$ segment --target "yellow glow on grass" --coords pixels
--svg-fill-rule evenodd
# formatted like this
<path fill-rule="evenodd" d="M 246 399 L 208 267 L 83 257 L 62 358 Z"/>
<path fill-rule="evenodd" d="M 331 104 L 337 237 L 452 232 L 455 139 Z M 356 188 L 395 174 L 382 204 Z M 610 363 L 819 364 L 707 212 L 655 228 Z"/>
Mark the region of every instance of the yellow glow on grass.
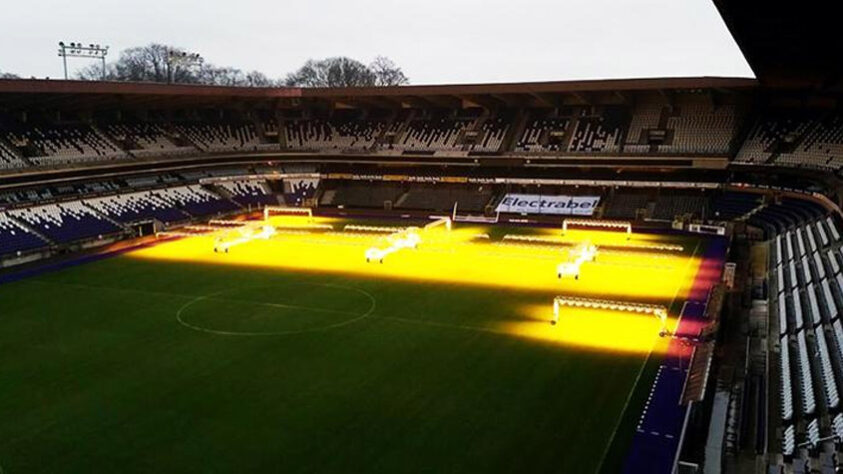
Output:
<path fill-rule="evenodd" d="M 213 252 L 215 234 L 165 242 L 129 253 L 135 258 L 280 269 L 410 281 L 427 281 L 453 285 L 468 285 L 538 293 L 535 301 L 547 301 L 517 311 L 508 322 L 498 324 L 498 331 L 533 340 L 586 349 L 633 354 L 665 351 L 669 339 L 657 337 L 661 325 L 655 316 L 580 308 L 565 308 L 557 326 L 550 325 L 553 298 L 558 295 L 581 296 L 670 306 L 674 299 L 681 301 L 693 281 L 699 262 L 698 258 L 677 252 L 638 252 L 606 251 L 599 254 L 595 262 L 583 264 L 579 280 L 556 278 L 556 266 L 563 258 L 563 249 L 550 245 L 508 244 L 474 239 L 475 235 L 488 231 L 482 226 L 459 226 L 450 232 L 442 228 L 421 232 L 422 242 L 418 250 L 404 249 L 388 256 L 382 264 L 365 262 L 365 249 L 385 243 L 386 233 L 342 233 L 345 220 L 317 218 L 313 222 L 334 224 L 337 232 L 282 233 L 267 240 L 254 240 L 232 248 L 228 254 Z M 596 245 L 626 242 L 624 235 L 612 232 L 586 230 L 570 232 L 566 238 L 592 242 Z M 633 241 L 663 242 L 671 240 L 658 236 L 634 235 Z M 281 216 L 272 219 L 288 222 L 301 222 L 301 218 Z M 668 326 L 672 331 L 676 324 L 675 317 L 669 319 Z M 529 229 L 540 235 L 549 229 Z"/>
<path fill-rule="evenodd" d="M 599 255 L 596 262 L 583 264 L 580 280 L 556 278 L 556 265 L 563 259 L 561 250 L 481 242 L 468 242 L 469 236 L 478 232 L 467 228 L 451 232 L 435 231 L 433 236 L 425 234 L 418 250 L 406 249 L 388 256 L 382 264 L 365 262 L 365 249 L 382 243 L 383 235 L 340 235 L 327 233 L 299 234 L 280 234 L 268 240 L 255 240 L 232 248 L 228 254 L 213 252 L 214 236 L 203 236 L 172 241 L 133 252 L 132 256 L 139 258 L 312 271 L 397 279 L 415 280 L 532 290 L 547 290 L 549 294 L 586 295 L 625 299 L 642 302 L 652 302 L 672 298 L 685 275 L 687 257 L 668 254 L 628 254 L 608 253 Z"/>
<path fill-rule="evenodd" d="M 595 309 L 567 307 L 563 309 L 557 325 L 551 325 L 552 309 L 549 305 L 532 305 L 523 309 L 528 319 L 524 321 L 506 323 L 501 328 L 506 332 L 521 337 L 548 343 L 612 352 L 640 354 L 646 354 L 652 351 L 658 353 L 666 352 L 669 339 L 659 337 L 660 321 L 654 316 L 645 314 Z M 676 318 L 669 318 L 668 325 L 672 329 L 676 324 Z"/>

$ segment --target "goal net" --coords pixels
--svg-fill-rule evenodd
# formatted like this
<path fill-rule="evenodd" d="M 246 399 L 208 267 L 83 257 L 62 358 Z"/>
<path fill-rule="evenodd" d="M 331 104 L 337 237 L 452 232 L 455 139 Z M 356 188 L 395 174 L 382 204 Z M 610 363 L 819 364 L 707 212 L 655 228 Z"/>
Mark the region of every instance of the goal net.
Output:
<path fill-rule="evenodd" d="M 301 207 L 271 206 L 264 207 L 264 221 L 266 221 L 272 216 L 306 217 L 308 221 L 312 221 L 313 215 L 311 208 Z"/>

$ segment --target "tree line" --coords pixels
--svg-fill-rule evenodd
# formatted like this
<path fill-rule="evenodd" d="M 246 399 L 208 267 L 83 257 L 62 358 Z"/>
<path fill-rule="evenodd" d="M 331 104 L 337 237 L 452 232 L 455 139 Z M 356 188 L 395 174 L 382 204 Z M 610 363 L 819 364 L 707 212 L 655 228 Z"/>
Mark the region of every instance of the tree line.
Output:
<path fill-rule="evenodd" d="M 95 80 L 195 84 L 246 87 L 288 86 L 293 87 L 370 87 L 408 85 L 409 80 L 400 67 L 388 58 L 379 56 L 369 65 L 348 57 L 334 57 L 308 61 L 302 66 L 282 79 L 273 79 L 258 71 L 244 71 L 235 67 L 218 66 L 192 57 L 184 49 L 162 44 L 153 43 L 145 46 L 134 47 L 123 50 L 115 61 L 107 63 L 104 72 L 101 64 L 92 64 L 82 69 L 76 74 L 76 78 L 82 80 Z"/>

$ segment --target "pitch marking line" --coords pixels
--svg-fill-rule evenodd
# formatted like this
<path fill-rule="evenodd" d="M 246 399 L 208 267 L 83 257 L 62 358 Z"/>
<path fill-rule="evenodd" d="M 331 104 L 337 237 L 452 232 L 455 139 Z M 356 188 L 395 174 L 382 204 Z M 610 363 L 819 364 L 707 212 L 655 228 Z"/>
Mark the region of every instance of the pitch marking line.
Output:
<path fill-rule="evenodd" d="M 296 330 L 259 332 L 241 331 L 226 331 L 207 328 L 186 322 L 182 316 L 184 310 L 195 304 L 205 300 L 220 299 L 219 295 L 234 291 L 229 289 L 207 295 L 196 297 L 183 305 L 176 311 L 176 319 L 180 325 L 193 330 L 206 333 L 225 336 L 274 336 L 293 335 L 326 331 L 349 325 L 369 317 L 376 309 L 376 300 L 372 294 L 361 289 L 342 285 L 299 282 L 292 285 L 301 285 L 340 289 L 358 293 L 368 297 L 371 306 L 364 313 L 357 313 L 304 306 L 235 300 L 246 304 L 321 312 L 326 312 L 355 316 L 349 319 L 335 323 L 311 328 Z"/>
<path fill-rule="evenodd" d="M 610 438 L 603 452 L 600 462 L 596 468 L 595 473 L 600 472 L 611 447 L 617 434 L 617 432 L 629 406 L 633 395 L 638 385 L 645 368 L 652 355 L 652 347 L 647 356 L 642 363 L 633 385 L 628 394 L 626 401 Z M 681 281 L 685 282 L 690 264 L 696 256 L 702 241 L 699 240 L 692 253 L 688 258 L 683 271 L 683 277 Z M 670 304 L 668 308 L 674 304 L 682 288 L 681 282 L 677 287 Z M 676 327 L 680 324 L 683 313 L 680 313 L 679 319 L 677 320 Z"/>

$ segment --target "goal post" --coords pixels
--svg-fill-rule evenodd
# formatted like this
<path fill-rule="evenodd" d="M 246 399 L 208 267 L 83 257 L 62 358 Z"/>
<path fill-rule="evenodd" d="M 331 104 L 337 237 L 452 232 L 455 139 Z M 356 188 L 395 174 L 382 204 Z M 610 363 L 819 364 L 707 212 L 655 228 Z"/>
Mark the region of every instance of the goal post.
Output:
<path fill-rule="evenodd" d="M 627 240 L 631 239 L 632 230 L 632 224 L 628 221 L 606 220 L 574 219 L 570 218 L 563 219 L 562 235 L 566 234 L 569 226 L 606 228 L 611 229 L 620 229 L 626 232 Z"/>
<path fill-rule="evenodd" d="M 666 306 L 649 304 L 586 298 L 569 296 L 556 296 L 553 301 L 553 318 L 550 325 L 556 325 L 559 321 L 561 311 L 563 307 L 576 307 L 594 309 L 599 309 L 623 312 L 643 313 L 652 315 L 658 319 L 660 324 L 659 336 L 663 337 L 669 334 L 667 323 L 668 312 Z"/>
<path fill-rule="evenodd" d="M 312 209 L 305 207 L 272 206 L 266 206 L 264 209 L 264 221 L 267 221 L 271 215 L 305 216 L 307 216 L 308 220 L 312 222 L 313 216 Z"/>

